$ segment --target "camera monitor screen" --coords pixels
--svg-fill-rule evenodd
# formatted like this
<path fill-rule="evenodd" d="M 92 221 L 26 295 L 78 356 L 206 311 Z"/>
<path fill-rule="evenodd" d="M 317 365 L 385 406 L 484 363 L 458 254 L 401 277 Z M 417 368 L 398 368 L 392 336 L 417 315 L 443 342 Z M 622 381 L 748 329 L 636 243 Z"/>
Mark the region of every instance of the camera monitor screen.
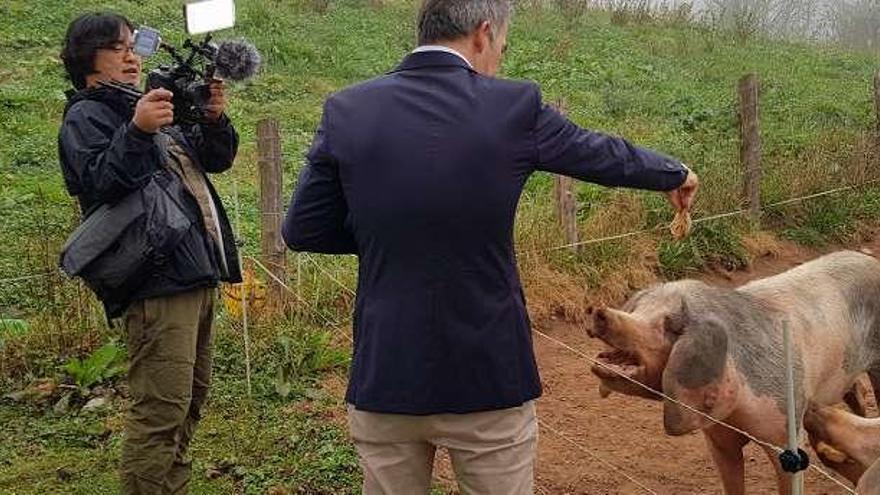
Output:
<path fill-rule="evenodd" d="M 155 54 L 161 41 L 160 34 L 157 30 L 145 26 L 141 26 L 134 32 L 134 45 L 133 49 L 134 53 L 142 57 L 149 57 Z"/>
<path fill-rule="evenodd" d="M 235 23 L 235 8 L 233 0 L 199 0 L 189 2 L 184 6 L 187 31 L 190 35 L 199 34 L 223 29 L 233 27 Z"/>

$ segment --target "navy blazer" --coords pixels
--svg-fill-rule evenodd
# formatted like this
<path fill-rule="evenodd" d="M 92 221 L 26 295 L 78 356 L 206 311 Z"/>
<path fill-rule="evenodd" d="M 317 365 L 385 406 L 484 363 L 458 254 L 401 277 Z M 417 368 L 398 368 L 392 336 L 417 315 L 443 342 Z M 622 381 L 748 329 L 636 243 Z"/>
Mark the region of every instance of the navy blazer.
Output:
<path fill-rule="evenodd" d="M 352 367 L 346 399 L 360 411 L 409 414 L 464 413 L 515 407 L 542 394 L 533 350 L 530 325 L 517 268 L 513 244 L 514 216 L 523 186 L 533 171 L 543 170 L 609 186 L 623 186 L 667 191 L 682 185 L 687 172 L 678 162 L 615 138 L 581 129 L 543 102 L 537 84 L 481 76 L 457 56 L 443 52 L 412 53 L 391 73 L 340 91 L 326 100 L 322 119 L 284 221 L 283 236 L 291 250 L 327 253 L 353 253 L 359 256 L 358 288 L 354 312 L 354 345 Z"/>

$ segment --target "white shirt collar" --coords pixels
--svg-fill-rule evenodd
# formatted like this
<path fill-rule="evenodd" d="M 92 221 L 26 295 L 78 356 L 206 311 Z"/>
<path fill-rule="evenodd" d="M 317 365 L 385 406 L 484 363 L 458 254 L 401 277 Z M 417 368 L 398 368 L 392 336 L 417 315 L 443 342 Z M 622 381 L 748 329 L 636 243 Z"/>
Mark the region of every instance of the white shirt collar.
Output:
<path fill-rule="evenodd" d="M 470 68 L 473 68 L 472 64 L 459 52 L 447 46 L 441 45 L 423 45 L 416 48 L 412 53 L 417 53 L 433 51 L 439 51 L 449 53 L 454 55 L 460 58 L 465 61 Z"/>

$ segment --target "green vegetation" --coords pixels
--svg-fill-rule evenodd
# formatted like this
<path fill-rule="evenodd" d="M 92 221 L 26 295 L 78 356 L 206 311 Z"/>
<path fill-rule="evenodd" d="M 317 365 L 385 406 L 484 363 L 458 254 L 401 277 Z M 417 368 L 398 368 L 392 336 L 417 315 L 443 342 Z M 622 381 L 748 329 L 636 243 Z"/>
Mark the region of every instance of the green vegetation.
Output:
<path fill-rule="evenodd" d="M 742 74 L 756 71 L 762 80 L 761 126 L 765 169 L 762 196 L 767 204 L 874 178 L 872 79 L 876 57 L 828 46 L 751 40 L 692 26 L 673 16 L 662 21 L 628 18 L 629 25 L 614 25 L 608 13 L 530 5 L 518 10 L 502 75 L 539 82 L 549 103 L 564 97 L 568 115 L 580 125 L 626 136 L 637 143 L 680 157 L 700 174 L 704 186 L 694 212 L 695 218 L 741 209 L 735 87 Z M 86 366 L 92 352 L 113 339 L 124 341 L 119 328 L 108 328 L 99 307 L 83 286 L 54 275 L 59 248 L 78 221 L 78 209 L 65 191 L 57 164 L 56 137 L 67 89 L 58 55 L 65 27 L 76 14 L 96 7 L 88 1 L 8 0 L 0 4 L 0 183 L 0 279 L 50 272 L 48 277 L 0 283 L 0 395 L 35 389 L 0 404 L 0 493 L 108 493 L 114 491 L 125 391 L 112 365 Z M 335 331 L 346 331 L 356 273 L 356 258 L 297 255 L 290 257 L 290 283 L 302 299 L 291 321 L 258 321 L 252 328 L 253 397 L 247 399 L 241 328 L 223 312 L 218 320 L 215 391 L 194 447 L 197 493 L 329 493 L 357 492 L 356 457 L 345 436 L 341 413 L 339 377 L 345 373 L 347 351 Z M 214 179 L 230 211 L 240 210 L 245 255 L 259 253 L 258 181 L 255 136 L 258 119 L 278 118 L 282 128 L 286 195 L 291 191 L 327 95 L 346 85 L 387 72 L 414 46 L 413 21 L 416 2 L 349 0 L 238 0 L 238 26 L 222 37 L 243 36 L 253 41 L 263 53 L 266 68 L 254 82 L 232 88 L 230 113 L 243 139 L 235 170 Z M 655 259 L 643 268 L 649 276 L 683 277 L 711 263 L 734 269 L 749 262 L 742 238 L 754 228 L 745 221 L 725 219 L 697 224 L 691 238 L 681 243 L 672 242 L 665 231 L 590 246 L 578 253 L 545 250 L 566 243 L 553 220 L 551 177 L 537 173 L 529 182 L 520 207 L 516 232 L 526 286 L 539 318 L 563 300 L 582 300 L 561 290 L 541 292 L 539 285 L 598 290 L 635 260 Z M 880 193 L 868 188 L 767 210 L 762 228 L 810 246 L 851 241 L 876 222 Z M 658 227 L 673 217 L 662 195 L 606 190 L 590 185 L 578 185 L 580 237 L 593 238 Z M 163 31 L 166 40 L 177 45 L 184 39 L 179 0 L 112 0 L 100 4 Z M 70 381 L 88 389 L 100 382 L 113 389 L 108 408 L 83 412 L 77 402 L 61 414 L 55 413 L 59 391 L 39 387 L 43 378 L 62 385 Z M 626 279 L 615 294 L 622 294 L 648 279 Z"/>
<path fill-rule="evenodd" d="M 87 393 L 94 386 L 105 382 L 114 378 L 125 372 L 126 368 L 124 364 L 126 351 L 113 342 L 109 342 L 97 350 L 84 360 L 75 357 L 66 363 L 63 369 L 72 379 L 74 383 L 82 393 Z"/>
<path fill-rule="evenodd" d="M 264 494 L 274 487 L 274 493 L 333 494 L 354 493 L 360 482 L 355 453 L 338 421 L 331 418 L 331 411 L 343 411 L 338 398 L 317 384 L 316 371 L 300 368 L 298 378 L 299 390 L 282 400 L 275 392 L 270 371 L 261 371 L 254 376 L 253 396 L 248 399 L 244 379 L 244 367 L 240 341 L 227 329 L 221 329 L 216 347 L 214 386 L 207 413 L 200 426 L 193 446 L 194 474 L 192 494 Z M 109 407 L 97 411 L 73 410 L 60 414 L 37 400 L 4 403 L 0 409 L 0 421 L 4 426 L 0 448 L 0 492 L 15 494 L 73 494 L 94 495 L 118 492 L 117 465 L 122 432 L 125 392 L 122 388 L 111 398 Z"/>

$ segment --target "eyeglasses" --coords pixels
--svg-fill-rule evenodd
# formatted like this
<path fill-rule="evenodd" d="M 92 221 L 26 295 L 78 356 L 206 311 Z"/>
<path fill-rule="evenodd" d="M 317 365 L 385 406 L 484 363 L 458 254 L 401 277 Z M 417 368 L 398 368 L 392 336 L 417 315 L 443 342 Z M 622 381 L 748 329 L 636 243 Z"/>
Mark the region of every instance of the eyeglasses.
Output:
<path fill-rule="evenodd" d="M 134 53 L 134 45 L 130 45 L 121 43 L 116 43 L 111 45 L 99 47 L 101 49 L 112 51 L 119 54 L 128 53 Z"/>

